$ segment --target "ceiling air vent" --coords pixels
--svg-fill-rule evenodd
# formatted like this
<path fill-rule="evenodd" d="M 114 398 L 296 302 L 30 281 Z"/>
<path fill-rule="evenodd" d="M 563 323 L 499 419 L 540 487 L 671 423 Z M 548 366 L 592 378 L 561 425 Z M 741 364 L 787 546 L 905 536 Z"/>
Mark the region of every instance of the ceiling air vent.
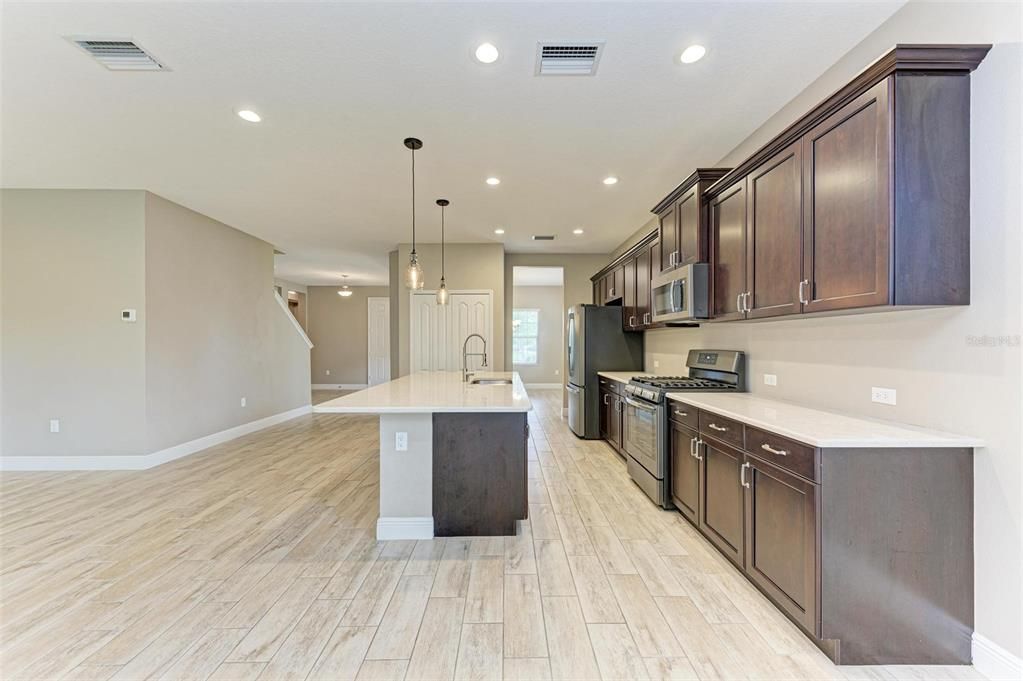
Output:
<path fill-rule="evenodd" d="M 555 235 L 533 235 L 531 240 L 538 241 L 551 241 L 555 240 Z"/>
<path fill-rule="evenodd" d="M 145 71 L 169 70 L 149 53 L 131 40 L 109 39 L 98 39 L 74 37 L 69 39 L 81 49 L 92 56 L 101 64 L 110 70 Z"/>
<path fill-rule="evenodd" d="M 536 66 L 536 75 L 577 75 L 586 76 L 595 74 L 604 44 L 603 42 L 576 43 L 560 42 L 556 43 L 538 43 Z"/>

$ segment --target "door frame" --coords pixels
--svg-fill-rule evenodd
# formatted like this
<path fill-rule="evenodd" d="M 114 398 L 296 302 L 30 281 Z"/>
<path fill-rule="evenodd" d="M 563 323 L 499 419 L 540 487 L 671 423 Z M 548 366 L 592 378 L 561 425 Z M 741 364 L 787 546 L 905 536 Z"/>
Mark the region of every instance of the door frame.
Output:
<path fill-rule="evenodd" d="M 496 312 L 494 306 L 494 289 L 449 289 L 449 296 L 462 294 L 467 295 L 484 295 L 488 297 L 489 319 L 487 338 L 487 343 L 496 348 L 494 337 L 494 320 Z M 413 305 L 416 295 L 431 295 L 436 296 L 436 289 L 422 289 L 418 290 L 409 290 L 408 295 L 408 332 L 409 371 L 411 372 L 412 343 L 413 339 L 412 328 L 414 316 L 414 309 Z M 492 352 L 488 358 L 492 369 L 494 365 L 493 359 L 496 353 Z"/>
<path fill-rule="evenodd" d="M 387 345 L 386 352 L 388 376 L 389 381 L 392 373 L 390 350 L 390 298 L 387 296 L 372 296 L 367 298 L 367 386 L 375 385 L 371 380 L 370 372 L 371 362 L 371 354 L 373 345 L 372 340 L 372 302 L 381 300 L 386 303 L 387 313 L 387 322 L 388 332 L 385 340 Z M 386 379 L 380 383 L 387 382 Z"/>

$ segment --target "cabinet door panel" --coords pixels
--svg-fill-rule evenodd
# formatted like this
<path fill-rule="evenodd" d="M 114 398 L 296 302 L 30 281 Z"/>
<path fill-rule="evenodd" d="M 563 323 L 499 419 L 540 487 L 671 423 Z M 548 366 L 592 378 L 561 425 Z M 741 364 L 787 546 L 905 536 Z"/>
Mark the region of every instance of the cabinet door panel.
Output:
<path fill-rule="evenodd" d="M 699 262 L 705 262 L 707 257 L 705 235 L 701 233 L 700 207 L 699 192 L 701 186 L 699 183 L 681 197 L 676 205 L 678 228 L 678 240 L 677 249 L 679 253 L 677 264 L 681 265 Z"/>
<path fill-rule="evenodd" d="M 749 467 L 746 476 L 749 485 L 746 524 L 746 569 L 749 578 L 760 586 L 791 616 L 811 633 L 817 634 L 817 487 L 767 463 L 748 456 Z"/>
<path fill-rule="evenodd" d="M 870 89 L 803 137 L 804 207 L 804 277 L 810 280 L 809 301 L 803 311 L 833 310 L 888 304 L 890 288 L 890 190 L 889 167 L 890 143 L 888 105 L 888 80 Z"/>
<path fill-rule="evenodd" d="M 622 445 L 622 430 L 621 401 L 618 395 L 612 393 L 609 400 L 610 404 L 610 409 L 608 415 L 608 433 L 607 438 L 614 446 L 616 450 L 621 451 Z"/>
<path fill-rule="evenodd" d="M 673 268 L 671 261 L 671 254 L 677 249 L 677 230 L 678 224 L 675 206 L 672 207 L 659 215 L 660 226 L 659 232 L 660 256 L 659 270 L 663 272 Z"/>
<path fill-rule="evenodd" d="M 700 504 L 699 526 L 704 535 L 723 553 L 741 568 L 744 564 L 744 499 L 743 488 L 740 483 L 740 472 L 744 458 L 743 454 L 729 447 L 706 441 L 700 448 L 702 457 L 703 497 Z"/>
<path fill-rule="evenodd" d="M 802 265 L 801 250 L 802 229 L 801 184 L 802 180 L 801 145 L 798 141 L 777 155 L 752 173 L 748 180 L 747 268 L 750 317 L 763 317 L 797 313 L 800 311 L 799 292 Z"/>
<path fill-rule="evenodd" d="M 608 390 L 601 388 L 599 393 L 600 405 L 599 403 L 600 426 L 600 433 L 603 439 L 610 441 L 610 430 L 612 407 L 612 394 Z"/>
<path fill-rule="evenodd" d="M 623 277 L 623 327 L 627 330 L 633 330 L 637 328 L 640 322 L 637 309 L 637 289 L 636 284 L 637 268 L 635 259 L 630 259 L 625 262 L 623 269 L 624 276 Z"/>
<path fill-rule="evenodd" d="M 635 277 L 636 281 L 635 292 L 635 314 L 637 318 L 637 324 L 641 328 L 649 324 L 651 268 L 650 248 L 642 248 L 635 260 Z"/>
<path fill-rule="evenodd" d="M 671 494 L 676 507 L 682 515 L 695 524 L 698 524 L 700 477 L 700 460 L 692 455 L 693 440 L 698 437 L 696 432 L 677 423 L 673 423 L 671 431 Z"/>
<path fill-rule="evenodd" d="M 746 317 L 738 308 L 738 296 L 746 290 L 746 203 L 744 178 L 715 198 L 711 205 L 711 265 L 713 281 L 713 304 L 712 317 L 719 320 L 736 319 Z"/>
<path fill-rule="evenodd" d="M 626 279 L 624 266 L 620 266 L 615 269 L 612 275 L 613 298 L 624 298 L 625 292 L 625 283 Z"/>

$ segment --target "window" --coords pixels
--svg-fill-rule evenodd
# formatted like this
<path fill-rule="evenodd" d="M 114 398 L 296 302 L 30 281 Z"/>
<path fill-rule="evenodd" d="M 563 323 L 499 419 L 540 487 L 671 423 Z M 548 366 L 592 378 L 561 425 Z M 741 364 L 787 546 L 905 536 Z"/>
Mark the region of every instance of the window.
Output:
<path fill-rule="evenodd" d="M 538 364 L 539 309 L 514 309 L 512 322 L 513 334 L 512 362 L 516 365 L 533 365 Z"/>

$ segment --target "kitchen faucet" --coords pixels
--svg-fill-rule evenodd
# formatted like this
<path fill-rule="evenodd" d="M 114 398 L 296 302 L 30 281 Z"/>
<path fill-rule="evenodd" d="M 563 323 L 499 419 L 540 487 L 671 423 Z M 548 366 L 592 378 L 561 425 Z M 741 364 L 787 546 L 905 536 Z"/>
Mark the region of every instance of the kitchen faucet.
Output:
<path fill-rule="evenodd" d="M 486 343 L 486 339 L 478 333 L 474 333 L 467 336 L 463 344 L 462 359 L 463 382 L 467 382 L 472 374 L 468 369 L 467 358 L 471 356 L 475 356 L 482 357 L 482 367 L 487 367 Z M 479 338 L 483 343 L 483 353 L 467 353 L 467 343 L 474 337 Z"/>

